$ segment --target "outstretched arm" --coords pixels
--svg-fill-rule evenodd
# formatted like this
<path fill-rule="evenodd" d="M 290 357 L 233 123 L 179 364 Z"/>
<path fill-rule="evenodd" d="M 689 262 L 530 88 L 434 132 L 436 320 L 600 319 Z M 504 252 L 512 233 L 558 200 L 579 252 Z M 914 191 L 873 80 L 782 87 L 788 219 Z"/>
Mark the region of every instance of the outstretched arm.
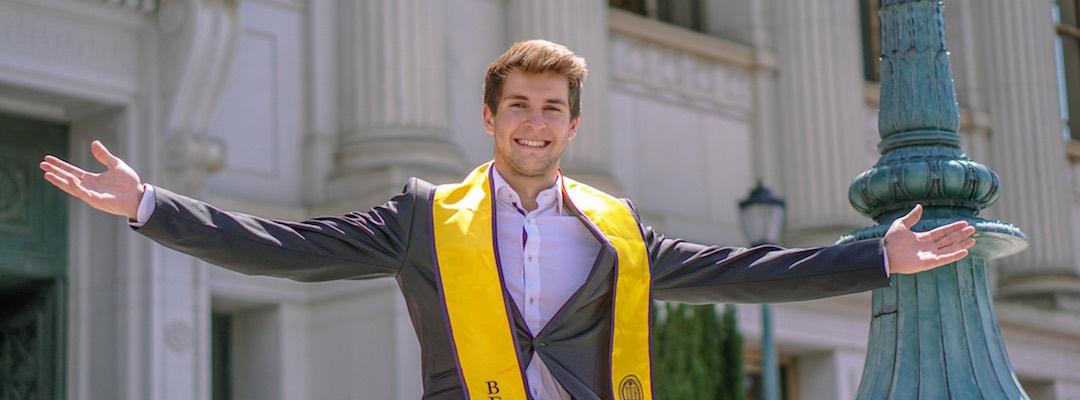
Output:
<path fill-rule="evenodd" d="M 959 260 L 967 255 L 967 249 L 974 245 L 974 228 L 962 221 L 927 232 L 914 232 L 909 229 L 921 218 L 921 206 L 917 206 L 907 215 L 894 221 L 884 239 L 870 239 L 841 245 L 800 249 L 786 249 L 776 246 L 760 246 L 752 248 L 706 246 L 666 237 L 647 227 L 644 232 L 653 268 L 654 295 L 657 299 L 693 303 L 724 302 L 778 302 L 807 300 L 858 292 L 888 285 L 888 274 L 884 268 L 887 254 L 890 273 L 910 274 L 924 271 Z"/>
<path fill-rule="evenodd" d="M 407 250 L 415 195 L 413 189 L 415 181 L 407 192 L 367 212 L 353 212 L 340 217 L 326 217 L 297 222 L 275 220 L 220 210 L 208 204 L 158 188 L 153 192 L 154 210 L 145 224 L 137 228 L 138 232 L 168 247 L 221 266 L 247 274 L 268 275 L 304 281 L 369 278 L 396 274 Z M 144 187 L 135 171 L 120 159 L 114 156 L 99 141 L 94 141 L 91 149 L 96 159 L 108 168 L 100 173 L 89 172 L 50 155 L 40 165 L 46 181 L 97 209 L 135 220 Z"/>
<path fill-rule="evenodd" d="M 411 188 L 382 205 L 365 212 L 351 212 L 339 217 L 320 217 L 297 222 L 270 219 L 239 213 L 224 211 L 205 203 L 159 188 L 155 188 L 155 210 L 145 225 L 137 228 L 138 232 L 170 248 L 245 274 L 275 276 L 301 281 L 315 281 L 376 278 L 397 275 L 408 248 L 416 192 Z"/>

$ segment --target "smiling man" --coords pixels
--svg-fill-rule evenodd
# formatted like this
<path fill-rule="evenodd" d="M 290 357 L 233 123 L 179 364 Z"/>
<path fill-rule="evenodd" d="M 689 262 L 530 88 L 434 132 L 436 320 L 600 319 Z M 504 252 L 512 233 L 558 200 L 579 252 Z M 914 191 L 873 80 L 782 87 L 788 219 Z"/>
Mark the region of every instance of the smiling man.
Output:
<path fill-rule="evenodd" d="M 98 209 L 127 217 L 140 233 L 168 247 L 239 272 L 309 281 L 394 277 L 404 295 L 422 349 L 424 399 L 651 399 L 652 393 L 648 306 L 652 300 L 687 302 L 782 302 L 841 295 L 887 285 L 889 273 L 913 274 L 962 259 L 973 244 L 974 229 L 962 221 L 921 234 L 908 229 L 920 219 L 921 207 L 895 221 L 883 240 L 869 240 L 837 246 L 797 249 L 762 246 L 750 249 L 696 244 L 665 236 L 640 223 L 630 204 L 561 175 L 559 158 L 577 133 L 586 62 L 560 44 L 538 40 L 516 43 L 489 67 L 485 80 L 483 115 L 485 129 L 494 139 L 494 161 L 478 167 L 459 184 L 437 186 L 412 178 L 402 193 L 370 211 L 291 222 L 229 212 L 142 182 L 134 170 L 95 140 L 90 150 L 108 171 L 92 174 L 50 155 L 41 163 L 45 180 Z"/>

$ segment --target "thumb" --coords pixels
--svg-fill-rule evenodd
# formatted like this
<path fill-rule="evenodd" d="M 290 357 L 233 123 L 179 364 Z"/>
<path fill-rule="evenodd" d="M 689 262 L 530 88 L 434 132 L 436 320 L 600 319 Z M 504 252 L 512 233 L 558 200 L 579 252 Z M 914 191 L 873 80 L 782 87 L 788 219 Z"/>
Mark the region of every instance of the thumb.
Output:
<path fill-rule="evenodd" d="M 111 154 L 107 148 L 98 140 L 94 140 L 91 145 L 91 150 L 94 157 L 100 162 L 110 169 L 116 166 L 120 161 L 120 159 Z"/>
<path fill-rule="evenodd" d="M 900 221 L 906 228 L 911 229 L 914 225 L 918 223 L 921 218 L 923 210 L 921 204 L 916 204 L 914 208 L 906 215 L 900 218 Z"/>

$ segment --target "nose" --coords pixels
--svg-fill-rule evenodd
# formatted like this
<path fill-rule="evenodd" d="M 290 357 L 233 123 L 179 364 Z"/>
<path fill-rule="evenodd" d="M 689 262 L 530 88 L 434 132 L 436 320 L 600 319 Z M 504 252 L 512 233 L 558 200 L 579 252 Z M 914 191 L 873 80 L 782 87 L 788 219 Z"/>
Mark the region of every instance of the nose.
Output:
<path fill-rule="evenodd" d="M 525 119 L 524 124 L 527 129 L 538 130 L 542 129 L 545 125 L 542 113 L 539 111 L 530 111 Z"/>

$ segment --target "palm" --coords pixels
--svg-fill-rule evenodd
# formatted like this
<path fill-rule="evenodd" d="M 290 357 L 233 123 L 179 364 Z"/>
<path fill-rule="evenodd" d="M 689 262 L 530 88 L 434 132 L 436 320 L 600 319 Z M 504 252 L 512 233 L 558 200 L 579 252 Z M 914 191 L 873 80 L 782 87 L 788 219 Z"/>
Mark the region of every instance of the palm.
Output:
<path fill-rule="evenodd" d="M 975 228 L 964 221 L 958 221 L 927 232 L 915 232 L 910 229 L 920 220 L 922 213 L 922 205 L 917 205 L 909 214 L 894 221 L 890 227 L 884 238 L 890 269 L 893 273 L 912 274 L 928 270 L 963 259 L 976 241 L 970 236 L 975 233 Z"/>
<path fill-rule="evenodd" d="M 136 172 L 122 160 L 114 156 L 99 142 L 95 140 L 91 147 L 94 157 L 108 168 L 105 172 L 97 173 L 88 172 L 53 156 L 46 156 L 40 167 L 45 173 L 44 178 L 55 186 L 95 208 L 109 213 L 128 217 L 134 219 L 142 193 L 141 182 Z"/>

